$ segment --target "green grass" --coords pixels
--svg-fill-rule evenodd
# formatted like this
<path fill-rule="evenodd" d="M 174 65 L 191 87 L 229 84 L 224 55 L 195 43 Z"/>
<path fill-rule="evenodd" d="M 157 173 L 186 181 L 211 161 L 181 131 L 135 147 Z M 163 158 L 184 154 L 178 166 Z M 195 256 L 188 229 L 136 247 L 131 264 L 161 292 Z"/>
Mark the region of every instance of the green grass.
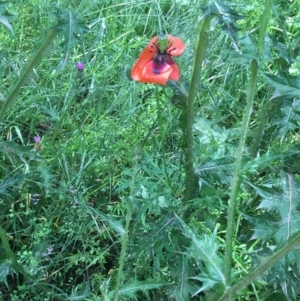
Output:
<path fill-rule="evenodd" d="M 0 300 L 77 300 L 96 301 L 139 300 L 206 301 L 245 300 L 257 301 L 298 300 L 300 292 L 298 247 L 300 225 L 299 212 L 299 88 L 299 1 L 253 2 L 235 0 L 230 4 L 213 1 L 209 2 L 175 0 L 155 1 L 49 1 L 28 0 L 5 3 L 0 7 L 0 130 Z M 175 59 L 180 68 L 181 78 L 179 83 L 169 83 L 164 87 L 135 82 L 130 79 L 130 70 L 149 40 L 160 31 L 183 39 L 186 46 L 184 54 Z M 39 150 L 34 147 L 34 136 L 42 136 Z M 78 61 L 86 64 L 83 72 L 76 69 Z"/>

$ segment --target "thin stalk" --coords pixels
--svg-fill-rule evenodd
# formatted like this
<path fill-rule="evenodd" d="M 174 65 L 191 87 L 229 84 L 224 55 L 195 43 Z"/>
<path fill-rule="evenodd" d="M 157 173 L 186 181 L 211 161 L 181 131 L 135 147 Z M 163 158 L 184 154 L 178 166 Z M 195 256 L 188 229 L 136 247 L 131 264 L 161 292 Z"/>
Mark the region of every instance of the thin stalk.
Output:
<path fill-rule="evenodd" d="M 122 237 L 121 247 L 121 251 L 120 255 L 119 260 L 118 274 L 117 274 L 115 290 L 114 297 L 113 301 L 118 301 L 119 299 L 119 292 L 122 279 L 124 263 L 125 261 L 125 257 L 127 249 L 128 238 L 129 228 L 132 212 L 132 203 L 130 199 L 127 203 L 127 212 L 126 216 L 125 229 L 124 233 Z"/>
<path fill-rule="evenodd" d="M 130 223 L 132 216 L 132 206 L 134 189 L 135 177 L 138 171 L 138 156 L 136 156 L 134 166 L 134 170 L 132 179 L 131 183 L 130 196 L 127 201 L 127 211 L 124 232 L 121 239 L 121 251 L 119 259 L 119 263 L 118 272 L 116 278 L 116 282 L 114 296 L 113 301 L 118 301 L 119 300 L 120 288 L 122 280 L 123 275 L 123 271 L 127 249 L 128 239 L 129 229 Z"/>
<path fill-rule="evenodd" d="M 56 30 L 51 29 L 48 32 L 45 39 L 44 40 L 33 57 L 31 59 L 26 65 L 21 75 L 14 85 L 11 89 L 2 106 L 0 110 L 0 120 L 3 118 L 4 114 L 7 109 L 15 100 L 20 90 L 30 76 L 33 69 L 40 61 L 49 47 L 53 41 L 57 34 Z"/>
<path fill-rule="evenodd" d="M 164 137 L 162 129 L 163 127 L 162 117 L 160 107 L 160 100 L 159 95 L 158 86 L 156 86 L 155 95 L 157 110 L 157 118 L 159 129 L 159 137 L 160 135 L 159 148 L 157 148 L 162 150 L 163 153 L 163 149 Z"/>
<path fill-rule="evenodd" d="M 232 252 L 234 245 L 234 231 L 236 223 L 235 220 L 235 212 L 238 205 L 237 198 L 240 186 L 241 176 L 241 167 L 243 156 L 243 151 L 245 146 L 246 138 L 248 133 L 250 120 L 251 116 L 254 99 L 256 92 L 256 88 L 258 72 L 258 63 L 255 59 L 251 61 L 250 69 L 251 75 L 247 92 L 247 103 L 243 119 L 239 144 L 236 152 L 236 156 L 234 173 L 231 188 L 231 192 L 228 209 L 227 227 L 226 236 L 225 265 L 225 271 L 226 287 L 229 287 L 231 283 L 231 274 Z M 258 37 L 258 44 L 257 46 L 258 54 L 260 54 L 263 48 L 264 38 L 266 34 L 267 26 L 267 21 L 269 17 L 270 8 L 271 4 L 271 0 L 267 0 L 265 4 L 265 8 L 261 18 L 260 27 Z"/>
<path fill-rule="evenodd" d="M 190 89 L 188 96 L 186 108 L 184 106 L 182 109 L 182 122 L 184 123 L 183 138 L 183 147 L 185 155 L 185 170 L 186 174 L 185 185 L 185 189 L 184 202 L 186 203 L 196 195 L 197 191 L 197 182 L 198 180 L 194 170 L 193 159 L 193 134 L 192 130 L 194 118 L 193 114 L 194 106 L 194 101 L 198 92 L 203 62 L 207 51 L 208 31 L 211 18 L 210 16 L 204 15 L 200 25 L 200 28 L 197 46 L 195 55 L 194 66 L 191 80 Z"/>
<path fill-rule="evenodd" d="M 157 116 L 159 128 L 160 142 L 160 150 L 162 155 L 163 165 L 167 181 L 172 192 L 173 190 L 173 186 L 170 178 L 169 175 L 166 164 L 166 156 L 164 146 L 165 139 L 163 131 L 163 123 L 161 111 L 160 106 L 160 97 L 158 91 L 158 86 L 156 86 L 156 91 L 155 95 L 157 108 Z"/>
<path fill-rule="evenodd" d="M 229 202 L 228 213 L 227 229 L 226 234 L 226 246 L 225 263 L 225 267 L 226 285 L 230 285 L 231 264 L 232 258 L 232 253 L 234 236 L 235 222 L 235 212 L 237 205 L 237 196 L 239 191 L 240 183 L 241 166 L 244 148 L 249 126 L 250 119 L 251 115 L 254 98 L 256 91 L 256 87 L 258 71 L 258 65 L 256 60 L 253 60 L 250 67 L 251 71 L 251 78 L 249 84 L 248 91 L 247 104 L 245 112 L 243 119 L 240 139 L 236 155 L 235 168 L 232 183 L 231 194 Z"/>
<path fill-rule="evenodd" d="M 283 246 L 271 256 L 264 261 L 258 266 L 254 270 L 244 277 L 238 282 L 232 286 L 230 288 L 224 295 L 216 301 L 224 301 L 233 300 L 234 296 L 241 290 L 252 282 L 256 280 L 258 277 L 264 273 L 270 268 L 279 260 L 284 257 L 287 253 L 291 251 L 300 244 L 300 231 L 299 231 L 289 239 L 284 246 Z"/>

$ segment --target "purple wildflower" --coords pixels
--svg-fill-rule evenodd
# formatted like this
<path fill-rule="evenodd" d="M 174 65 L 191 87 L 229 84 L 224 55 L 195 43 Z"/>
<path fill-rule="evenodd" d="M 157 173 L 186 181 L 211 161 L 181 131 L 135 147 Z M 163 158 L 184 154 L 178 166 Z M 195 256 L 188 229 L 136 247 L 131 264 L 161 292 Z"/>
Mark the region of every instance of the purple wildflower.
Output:
<path fill-rule="evenodd" d="M 34 141 L 35 143 L 39 143 L 41 141 L 41 137 L 39 136 L 34 136 Z"/>
<path fill-rule="evenodd" d="M 76 65 L 76 66 L 79 71 L 82 71 L 83 70 L 85 66 L 82 62 L 78 62 Z"/>

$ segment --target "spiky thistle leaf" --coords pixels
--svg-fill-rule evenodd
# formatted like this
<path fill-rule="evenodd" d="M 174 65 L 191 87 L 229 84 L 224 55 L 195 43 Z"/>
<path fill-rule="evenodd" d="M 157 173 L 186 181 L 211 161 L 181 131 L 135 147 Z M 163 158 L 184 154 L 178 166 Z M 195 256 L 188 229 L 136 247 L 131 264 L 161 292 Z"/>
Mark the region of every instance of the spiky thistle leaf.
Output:
<path fill-rule="evenodd" d="M 283 76 L 267 74 L 265 73 L 264 75 L 266 79 L 269 83 L 272 86 L 283 95 L 286 95 L 299 96 L 300 90 L 300 76 L 293 76 L 287 75 L 283 77 Z"/>
<path fill-rule="evenodd" d="M 262 240 L 262 245 L 260 249 L 255 252 L 257 256 L 258 261 L 262 261 L 267 256 L 279 247 L 284 245 L 291 236 L 300 229 L 300 224 L 300 182 L 293 174 L 287 173 L 282 173 L 278 179 L 279 187 L 257 187 L 253 186 L 258 195 L 260 195 L 262 199 L 258 209 L 261 213 L 257 217 L 248 219 L 255 224 L 255 229 L 252 238 Z M 300 292 L 300 259 L 297 250 L 291 252 L 284 258 L 278 262 L 267 272 L 266 276 L 268 283 L 273 283 L 274 286 L 280 286 L 287 298 L 287 300 L 291 300 L 297 296 Z"/>
<path fill-rule="evenodd" d="M 218 251 L 219 247 L 217 240 L 217 229 L 210 235 L 205 234 L 200 236 L 198 235 L 181 220 L 180 221 L 183 228 L 183 232 L 187 237 L 191 239 L 191 247 L 185 252 L 189 257 L 194 258 L 201 267 L 200 272 L 198 276 L 191 278 L 198 280 L 202 282 L 202 286 L 194 293 L 194 295 L 198 294 L 203 291 L 207 291 L 211 289 L 218 290 L 218 292 L 223 292 L 225 288 L 224 260 L 220 255 Z"/>
<path fill-rule="evenodd" d="M 121 289 L 120 290 L 120 297 L 123 298 L 129 298 L 132 300 L 140 300 L 136 297 L 138 292 L 143 292 L 146 296 L 150 296 L 148 294 L 150 290 L 157 289 L 165 285 L 167 285 L 167 283 L 160 282 L 148 280 L 144 281 L 133 281 L 123 285 Z"/>
<path fill-rule="evenodd" d="M 209 1 L 207 5 L 200 7 L 210 15 L 214 15 L 214 16 L 218 17 L 219 22 L 224 30 L 226 30 L 231 38 L 235 43 L 237 40 L 237 33 L 238 29 L 236 25 L 236 21 L 243 19 L 244 17 L 242 16 L 236 11 L 228 5 L 227 5 L 223 2 L 222 2 L 214 0 L 213 1 Z"/>
<path fill-rule="evenodd" d="M 53 27 L 55 29 L 59 32 L 63 33 L 64 37 L 64 41 L 61 45 L 67 50 L 69 50 L 73 45 L 78 43 L 85 32 L 89 30 L 89 28 L 84 25 L 70 10 L 66 9 L 67 10 L 59 11 L 58 14 L 58 24 Z"/>

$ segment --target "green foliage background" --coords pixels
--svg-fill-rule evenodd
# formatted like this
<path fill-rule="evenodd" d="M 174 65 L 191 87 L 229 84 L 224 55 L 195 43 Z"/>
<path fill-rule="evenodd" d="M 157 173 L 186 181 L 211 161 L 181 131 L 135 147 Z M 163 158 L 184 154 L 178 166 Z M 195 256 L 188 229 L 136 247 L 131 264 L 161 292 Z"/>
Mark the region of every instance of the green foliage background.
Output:
<path fill-rule="evenodd" d="M 298 234 L 300 229 L 299 175 L 300 67 L 299 54 L 300 28 L 299 1 L 272 1 L 263 48 L 257 50 L 259 29 L 262 25 L 266 1 L 235 1 L 227 2 L 187 0 L 112 1 L 58 1 L 20 0 L 0 3 L 0 97 L 2 106 L 21 77 L 27 80 L 0 119 L 0 149 L 1 153 L 0 176 L 0 300 L 89 300 L 94 301 L 129 300 L 297 300 L 300 293 L 299 272 L 300 263 Z M 199 186 L 195 198 L 183 203 L 186 174 L 184 167 L 184 151 L 182 147 L 181 115 L 182 109 L 178 103 L 178 91 L 171 84 L 164 87 L 134 82 L 130 79 L 130 69 L 150 39 L 158 32 L 165 32 L 182 39 L 187 47 L 184 54 L 175 60 L 181 71 L 181 85 L 190 91 L 198 36 L 204 16 L 210 16 L 206 57 L 202 67 L 193 108 L 193 140 L 194 164 Z M 236 153 L 242 130 L 242 120 L 246 110 L 252 62 L 257 62 L 259 70 L 249 131 L 243 147 L 242 165 L 234 220 L 227 219 L 237 157 Z M 57 34 L 27 78 L 24 71 L 42 44 L 49 29 Z M 229 222 L 234 226 L 231 262 L 227 261 L 226 230 Z M 39 151 L 34 146 L 34 136 L 42 136 Z M 86 64 L 83 72 L 76 69 L 78 61 Z M 230 280 L 225 274 L 229 264 Z"/>

